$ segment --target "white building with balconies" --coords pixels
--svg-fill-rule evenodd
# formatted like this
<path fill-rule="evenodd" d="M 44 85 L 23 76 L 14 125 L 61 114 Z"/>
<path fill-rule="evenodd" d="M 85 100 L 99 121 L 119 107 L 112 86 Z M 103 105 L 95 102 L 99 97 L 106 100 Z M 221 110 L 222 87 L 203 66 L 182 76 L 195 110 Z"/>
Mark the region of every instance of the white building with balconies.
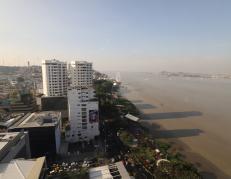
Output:
<path fill-rule="evenodd" d="M 72 61 L 70 65 L 70 69 L 71 81 L 71 86 L 82 86 L 86 87 L 88 86 L 92 86 L 93 74 L 92 65 L 93 64 L 85 61 Z"/>
<path fill-rule="evenodd" d="M 67 87 L 68 83 L 67 72 L 67 64 L 66 62 L 62 62 L 54 59 L 52 60 L 46 60 L 42 61 L 42 70 L 43 88 L 43 93 L 46 94 L 44 95 L 49 97 L 58 96 L 66 96 L 67 94 Z"/>
<path fill-rule="evenodd" d="M 69 121 L 69 125 L 66 129 L 66 140 L 70 142 L 84 141 L 88 141 L 94 139 L 96 135 L 97 137 L 99 134 L 99 119 L 98 106 L 98 102 L 96 98 L 95 97 L 95 93 L 93 88 L 79 87 L 72 87 L 72 89 L 68 91 L 68 99 Z"/>
<path fill-rule="evenodd" d="M 98 102 L 95 96 L 95 92 L 92 86 L 93 85 L 92 80 L 93 76 L 92 69 L 92 64 L 84 61 L 76 61 L 71 63 L 70 69 L 71 73 L 71 86 L 68 92 L 68 102 L 69 124 L 66 128 L 66 140 L 69 142 L 88 141 L 93 139 L 99 135 L 99 111 Z"/>

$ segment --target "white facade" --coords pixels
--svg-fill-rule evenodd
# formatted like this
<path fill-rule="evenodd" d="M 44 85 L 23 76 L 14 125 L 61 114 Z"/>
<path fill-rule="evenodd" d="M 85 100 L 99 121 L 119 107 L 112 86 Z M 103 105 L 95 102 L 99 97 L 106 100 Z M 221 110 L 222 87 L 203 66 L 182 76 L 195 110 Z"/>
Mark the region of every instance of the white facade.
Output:
<path fill-rule="evenodd" d="M 88 141 L 94 138 L 99 135 L 99 117 L 98 102 L 95 97 L 95 92 L 93 88 L 93 76 L 92 63 L 84 61 L 72 61 L 69 67 L 71 80 L 71 87 L 68 91 L 68 99 L 69 121 L 69 130 L 66 130 L 66 140 L 70 142 L 84 141 Z"/>
<path fill-rule="evenodd" d="M 85 87 L 92 86 L 93 74 L 92 65 L 93 64 L 85 61 L 72 61 L 70 65 L 71 84 L 71 86 L 80 86 Z"/>
<path fill-rule="evenodd" d="M 72 89 L 68 91 L 68 101 L 69 117 L 70 129 L 66 131 L 66 140 L 70 142 L 84 141 L 88 141 L 99 135 L 99 121 L 98 106 L 98 102 L 95 98 L 95 92 L 93 88 L 89 87 L 88 88 L 84 87 L 73 87 Z"/>
<path fill-rule="evenodd" d="M 42 69 L 43 87 L 43 92 L 45 95 L 46 96 L 51 96 L 49 97 L 56 96 L 66 96 L 67 94 L 67 87 L 68 83 L 67 74 L 67 63 L 59 61 L 54 59 L 55 60 L 46 60 L 42 61 Z"/>

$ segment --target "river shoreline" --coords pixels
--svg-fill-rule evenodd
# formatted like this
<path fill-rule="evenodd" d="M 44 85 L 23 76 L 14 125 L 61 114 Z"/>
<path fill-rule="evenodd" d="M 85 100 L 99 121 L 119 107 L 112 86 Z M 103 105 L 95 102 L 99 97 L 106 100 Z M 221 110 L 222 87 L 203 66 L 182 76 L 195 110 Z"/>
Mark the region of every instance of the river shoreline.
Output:
<path fill-rule="evenodd" d="M 171 130 L 167 129 L 163 126 L 169 126 L 176 127 L 176 124 L 173 124 L 172 120 L 170 121 L 164 120 L 160 122 L 157 120 L 160 118 L 169 118 L 174 119 L 179 117 L 183 119 L 186 117 L 185 113 L 180 113 L 172 112 L 171 107 L 159 100 L 155 100 L 151 99 L 147 96 L 139 94 L 136 89 L 129 85 L 126 85 L 126 90 L 122 90 L 122 95 L 132 102 L 141 112 L 141 122 L 143 126 L 147 127 L 153 136 L 165 141 L 169 142 L 172 146 L 172 150 L 178 151 L 185 156 L 185 160 L 186 160 L 194 164 L 199 170 L 203 178 L 209 179 L 222 178 L 227 179 L 231 177 L 227 175 L 211 162 L 207 160 L 204 156 L 194 151 L 185 143 L 186 139 L 183 141 L 178 139 L 179 138 L 183 137 L 193 141 L 193 136 L 201 135 L 199 134 L 204 132 L 198 129 Z M 190 115 L 195 115 L 196 117 L 201 115 L 195 111 L 191 111 Z M 177 127 L 181 127 L 179 123 L 177 123 Z M 150 114 L 156 114 L 151 116 Z M 202 147 L 201 145 L 197 147 Z M 164 125 L 160 124 L 163 123 Z"/>

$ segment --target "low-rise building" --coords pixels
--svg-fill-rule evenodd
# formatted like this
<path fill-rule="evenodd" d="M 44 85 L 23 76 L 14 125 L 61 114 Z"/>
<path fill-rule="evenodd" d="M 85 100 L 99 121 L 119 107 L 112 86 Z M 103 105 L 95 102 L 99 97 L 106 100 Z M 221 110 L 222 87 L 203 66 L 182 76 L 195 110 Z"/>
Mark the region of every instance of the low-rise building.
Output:
<path fill-rule="evenodd" d="M 37 104 L 39 108 L 39 110 L 44 111 L 57 111 L 61 112 L 62 119 L 67 118 L 68 118 L 68 109 L 67 111 L 68 106 L 67 97 L 51 97 L 41 96 L 39 97 L 38 95 L 37 100 Z"/>
<path fill-rule="evenodd" d="M 46 162 L 45 157 L 39 157 L 41 158 L 31 159 L 26 160 L 24 159 L 19 159 L 13 160 L 9 162 L 0 164 L 0 179 L 45 179 L 46 166 Z"/>
<path fill-rule="evenodd" d="M 97 167 L 89 169 L 89 179 L 122 179 L 129 179 L 131 178 L 128 173 L 122 162 L 118 162 L 108 165 Z"/>
<path fill-rule="evenodd" d="M 49 111 L 46 111 L 42 112 L 38 112 L 32 113 L 25 118 L 19 121 L 9 128 L 9 131 L 27 131 L 29 135 L 30 148 L 32 157 L 40 157 L 45 155 L 49 158 L 53 158 L 59 151 L 61 142 L 61 113 L 59 112 Z"/>
<path fill-rule="evenodd" d="M 30 158 L 31 154 L 30 153 L 29 139 L 28 134 L 27 132 L 9 132 L 5 133 L 0 133 L 0 163 L 4 162 L 8 162 L 16 158 Z"/>

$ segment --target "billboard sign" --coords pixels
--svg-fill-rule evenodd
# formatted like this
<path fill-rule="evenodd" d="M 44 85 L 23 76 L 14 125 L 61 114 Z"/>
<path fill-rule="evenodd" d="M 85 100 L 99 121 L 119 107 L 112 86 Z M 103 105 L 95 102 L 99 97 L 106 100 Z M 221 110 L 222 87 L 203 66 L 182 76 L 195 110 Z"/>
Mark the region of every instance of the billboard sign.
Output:
<path fill-rule="evenodd" d="M 98 110 L 89 110 L 89 122 L 91 123 L 98 122 L 99 118 L 98 120 L 99 117 Z"/>

